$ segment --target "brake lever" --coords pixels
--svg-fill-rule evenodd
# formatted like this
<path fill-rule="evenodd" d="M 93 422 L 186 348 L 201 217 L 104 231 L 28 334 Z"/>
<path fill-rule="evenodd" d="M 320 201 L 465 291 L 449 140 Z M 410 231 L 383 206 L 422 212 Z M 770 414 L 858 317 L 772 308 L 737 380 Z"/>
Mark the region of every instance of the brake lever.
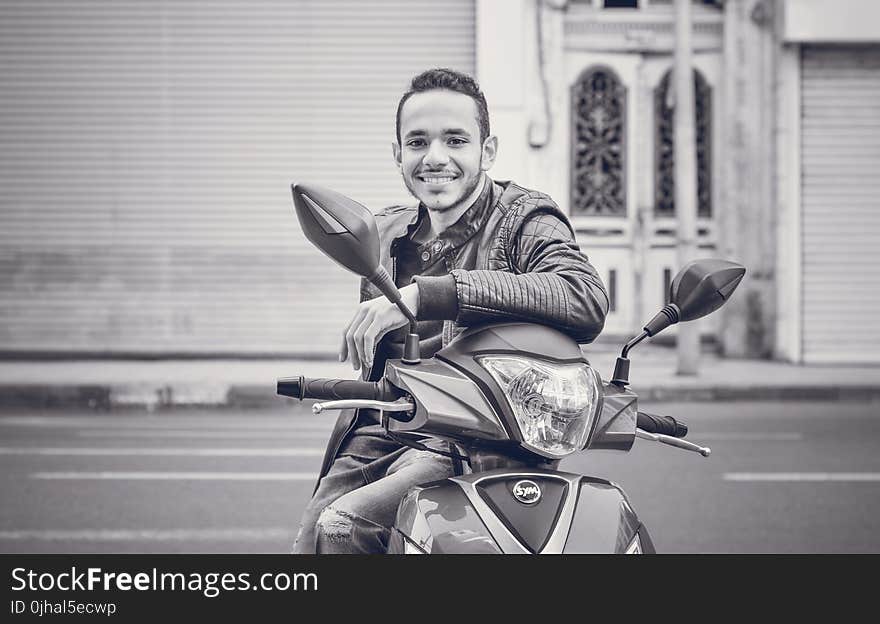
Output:
<path fill-rule="evenodd" d="M 358 409 L 362 408 L 369 409 L 373 409 L 385 412 L 408 412 L 415 409 L 415 405 L 408 400 L 391 402 L 371 400 L 336 400 L 334 401 L 319 402 L 312 405 L 312 410 L 315 415 L 327 410 Z"/>
<path fill-rule="evenodd" d="M 708 457 L 711 453 L 711 449 L 707 447 L 702 447 L 687 441 L 667 435 L 650 433 L 639 428 L 636 428 L 636 436 L 643 439 L 654 441 L 677 447 L 682 449 L 699 453 L 704 457 Z"/>

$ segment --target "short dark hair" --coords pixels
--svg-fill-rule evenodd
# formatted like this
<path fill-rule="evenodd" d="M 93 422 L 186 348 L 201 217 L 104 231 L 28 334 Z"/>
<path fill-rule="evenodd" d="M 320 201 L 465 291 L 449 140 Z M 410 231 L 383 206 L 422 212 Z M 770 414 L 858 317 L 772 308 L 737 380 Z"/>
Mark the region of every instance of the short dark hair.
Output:
<path fill-rule="evenodd" d="M 401 111 L 406 101 L 414 94 L 437 89 L 445 89 L 467 95 L 473 99 L 477 107 L 477 119 L 479 127 L 481 144 L 490 134 L 490 129 L 488 109 L 485 97 L 474 78 L 464 73 L 447 68 L 435 68 L 423 72 L 412 79 L 409 90 L 401 98 L 398 105 L 396 117 L 396 133 L 398 144 L 401 144 L 400 127 Z"/>

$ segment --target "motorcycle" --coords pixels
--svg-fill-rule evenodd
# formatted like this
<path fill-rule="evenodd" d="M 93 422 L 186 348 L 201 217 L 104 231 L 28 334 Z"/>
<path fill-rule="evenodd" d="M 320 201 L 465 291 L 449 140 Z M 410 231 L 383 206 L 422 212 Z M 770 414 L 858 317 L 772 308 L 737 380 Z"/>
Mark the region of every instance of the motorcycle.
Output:
<path fill-rule="evenodd" d="M 379 261 L 379 239 L 373 215 L 366 208 L 340 193 L 314 185 L 292 185 L 295 209 L 306 237 L 335 262 L 369 280 L 406 315 L 410 325 L 402 358 L 388 361 L 379 382 L 294 377 L 277 380 L 277 393 L 291 398 L 320 400 L 312 408 L 315 413 L 352 408 L 377 409 L 388 437 L 422 450 L 425 436 L 448 441 L 455 464 L 461 467 L 450 479 L 414 486 L 401 500 L 387 550 L 391 554 L 468 553 L 502 554 L 605 553 L 643 554 L 656 552 L 648 532 L 622 489 L 606 479 L 558 471 L 560 461 L 574 452 L 601 449 L 628 452 L 638 437 L 709 456 L 711 450 L 684 440 L 688 426 L 674 418 L 638 411 L 638 396 L 629 386 L 629 350 L 675 323 L 700 318 L 718 309 L 731 296 L 746 272 L 741 265 L 716 258 L 688 263 L 671 281 L 669 301 L 622 350 L 610 382 L 603 382 L 572 338 L 552 328 L 534 323 L 502 322 L 468 328 L 431 358 L 421 359 L 415 317 L 402 302 L 394 282 Z"/>

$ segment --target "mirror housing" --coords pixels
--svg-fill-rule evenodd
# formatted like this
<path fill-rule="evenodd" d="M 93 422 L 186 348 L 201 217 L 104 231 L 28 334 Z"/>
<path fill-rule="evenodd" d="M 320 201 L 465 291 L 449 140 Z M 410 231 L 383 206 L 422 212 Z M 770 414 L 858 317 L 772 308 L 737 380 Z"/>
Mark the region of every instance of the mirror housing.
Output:
<path fill-rule="evenodd" d="M 406 337 L 402 362 L 410 364 L 419 363 L 420 357 L 415 315 L 406 307 L 392 278 L 380 262 L 380 242 L 375 218 L 367 208 L 354 200 L 333 190 L 311 184 L 296 184 L 291 186 L 297 216 L 306 238 L 326 255 L 346 269 L 364 277 L 376 286 L 390 301 L 396 304 L 410 322 L 410 330 Z"/>
<path fill-rule="evenodd" d="M 379 239 L 375 220 L 367 208 L 355 201 L 337 192 L 315 185 L 298 184 L 292 186 L 292 193 L 298 219 L 306 238 L 326 255 L 348 270 L 368 279 L 372 277 L 380 266 Z"/>
<path fill-rule="evenodd" d="M 680 309 L 681 321 L 691 321 L 712 313 L 723 305 L 740 283 L 746 271 L 742 265 L 721 259 L 696 260 L 685 266 L 675 277 L 670 286 L 670 301 Z"/>

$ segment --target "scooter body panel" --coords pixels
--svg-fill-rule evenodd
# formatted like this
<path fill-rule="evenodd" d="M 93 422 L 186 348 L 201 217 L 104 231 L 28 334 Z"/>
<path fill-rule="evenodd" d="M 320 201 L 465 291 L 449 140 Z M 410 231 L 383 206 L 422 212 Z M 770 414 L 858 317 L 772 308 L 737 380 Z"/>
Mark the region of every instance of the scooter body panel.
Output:
<path fill-rule="evenodd" d="M 460 554 L 502 554 L 625 553 L 642 526 L 620 487 L 605 480 L 557 471 L 500 469 L 456 477 L 413 488 L 401 503 L 389 552 L 406 552 Z"/>
<path fill-rule="evenodd" d="M 638 531 L 641 524 L 624 493 L 617 485 L 607 481 L 591 477 L 583 477 L 579 484 L 578 501 L 570 532 L 563 553 L 625 553 Z"/>
<path fill-rule="evenodd" d="M 403 498 L 398 509 L 397 520 L 392 533 L 388 550 L 389 554 L 504 554 L 502 550 L 459 485 L 448 479 L 415 487 Z"/>
<path fill-rule="evenodd" d="M 422 430 L 430 420 L 431 434 L 435 437 L 453 439 L 505 441 L 511 438 L 500 419 L 495 415 L 497 410 L 490 402 L 474 381 L 444 362 L 432 358 L 415 365 L 402 364 L 400 360 L 390 360 L 386 363 L 385 376 L 395 386 L 407 392 L 416 399 L 416 409 L 412 418 L 406 421 L 390 420 L 388 424 L 389 430 L 396 433 Z"/>

